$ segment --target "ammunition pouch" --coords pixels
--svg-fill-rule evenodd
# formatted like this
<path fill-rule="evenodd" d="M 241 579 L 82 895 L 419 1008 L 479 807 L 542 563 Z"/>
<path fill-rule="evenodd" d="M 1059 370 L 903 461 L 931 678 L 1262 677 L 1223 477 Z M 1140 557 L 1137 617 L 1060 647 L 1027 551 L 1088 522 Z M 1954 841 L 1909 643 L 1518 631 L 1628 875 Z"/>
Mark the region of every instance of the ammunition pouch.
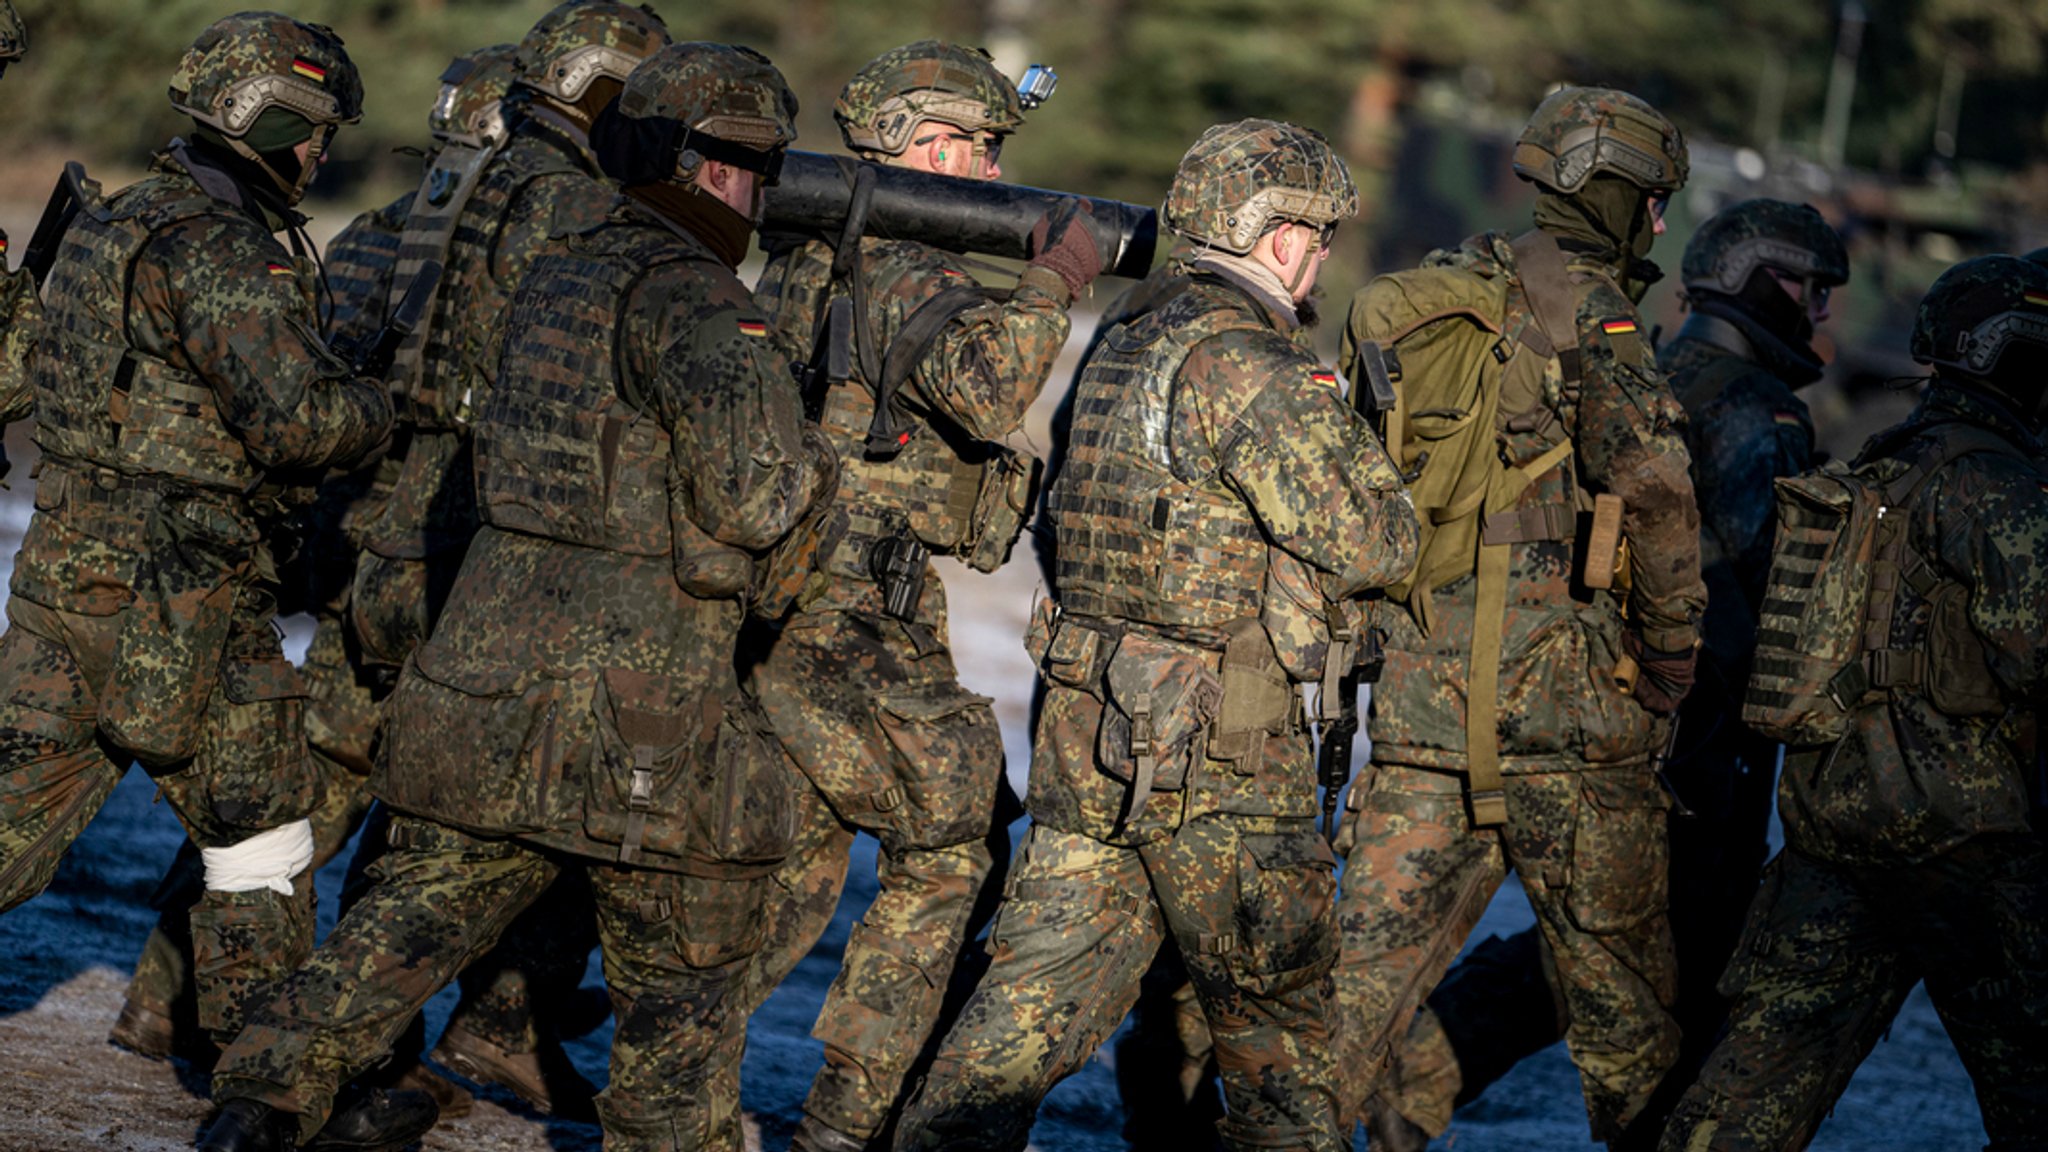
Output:
<path fill-rule="evenodd" d="M 1207 749 L 1209 758 L 1231 762 L 1237 775 L 1254 776 L 1262 769 L 1266 737 L 1285 731 L 1295 720 L 1301 700 L 1276 654 L 1264 627 L 1255 619 L 1240 621 L 1230 626 L 1221 665 L 1221 704 L 1215 723 L 1211 726 Z"/>
<path fill-rule="evenodd" d="M 1971 624 L 1968 615 L 1968 591 L 1961 583 L 1951 581 L 1940 584 L 1930 596 L 1930 613 L 1925 644 L 1914 655 L 1924 652 L 1927 670 L 1925 680 L 1930 700 L 1938 710 L 1952 717 L 2000 716 L 2008 706 L 1989 666 L 1988 653 L 1982 640 Z"/>
<path fill-rule="evenodd" d="M 968 520 L 966 534 L 955 552 L 966 565 L 975 570 L 990 574 L 1006 564 L 1036 503 L 1043 474 L 1043 462 L 1035 456 L 994 445 L 990 458 L 981 466 L 973 512 Z"/>
<path fill-rule="evenodd" d="M 760 708 L 742 692 L 685 694 L 670 676 L 606 668 L 596 682 L 593 703 L 596 725 L 584 798 L 583 830 L 593 841 L 616 846 L 618 863 L 720 877 L 760 875 L 780 864 L 794 842 L 796 810 L 793 778 Z"/>
<path fill-rule="evenodd" d="M 1094 620 L 1085 621 L 1070 615 L 1063 615 L 1051 599 L 1041 598 L 1035 606 L 1025 639 L 1025 647 L 1035 666 L 1053 683 L 1083 691 L 1100 699 L 1104 694 L 1103 683 L 1108 663 L 1124 633 L 1122 626 Z"/>
<path fill-rule="evenodd" d="M 110 740 L 153 769 L 184 761 L 197 750 L 209 699 L 218 681 L 231 630 L 237 594 L 253 575 L 261 533 L 253 519 L 221 498 L 174 487 L 161 491 L 144 529 L 147 547 L 114 647 L 111 672 L 100 703 L 99 726 Z"/>
<path fill-rule="evenodd" d="M 1130 783 L 1139 798 L 1153 790 L 1177 791 L 1184 787 L 1203 735 L 1224 701 L 1225 687 L 1198 656 L 1184 646 L 1128 632 L 1118 641 L 1102 678 L 1107 703 L 1097 738 L 1097 762 L 1107 774 Z"/>

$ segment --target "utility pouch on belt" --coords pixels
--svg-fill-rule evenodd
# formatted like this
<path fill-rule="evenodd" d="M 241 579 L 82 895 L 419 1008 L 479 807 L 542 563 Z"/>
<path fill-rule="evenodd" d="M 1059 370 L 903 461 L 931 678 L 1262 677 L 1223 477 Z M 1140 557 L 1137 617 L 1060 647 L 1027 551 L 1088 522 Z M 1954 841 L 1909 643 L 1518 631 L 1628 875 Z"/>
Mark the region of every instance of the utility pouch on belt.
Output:
<path fill-rule="evenodd" d="M 1006 563 L 1036 501 L 1044 465 L 1036 456 L 995 445 L 989 459 L 981 465 L 980 483 L 966 536 L 959 554 L 963 562 L 978 572 L 994 572 Z"/>
<path fill-rule="evenodd" d="M 139 566 L 133 602 L 125 609 L 106 690 L 101 699 L 98 722 L 107 737 L 152 769 L 184 761 L 196 752 L 207 704 L 215 687 L 229 635 L 237 591 L 252 571 L 260 533 L 253 521 L 217 497 L 171 490 L 161 496 L 147 526 L 148 554 Z"/>
<path fill-rule="evenodd" d="M 1211 726 L 1207 750 L 1209 758 L 1232 762 L 1236 773 L 1255 776 L 1262 767 L 1266 736 L 1283 731 L 1299 700 L 1262 625 L 1254 618 L 1231 624 L 1222 663 L 1222 701 L 1217 721 Z"/>
<path fill-rule="evenodd" d="M 1176 791 L 1184 787 L 1197 741 L 1217 713 L 1225 688 L 1195 654 L 1175 645 L 1128 632 L 1117 645 L 1104 675 L 1108 707 L 1104 709 L 1097 744 L 1098 763 L 1111 775 L 1131 783 L 1140 804 L 1143 795 L 1153 790 Z"/>

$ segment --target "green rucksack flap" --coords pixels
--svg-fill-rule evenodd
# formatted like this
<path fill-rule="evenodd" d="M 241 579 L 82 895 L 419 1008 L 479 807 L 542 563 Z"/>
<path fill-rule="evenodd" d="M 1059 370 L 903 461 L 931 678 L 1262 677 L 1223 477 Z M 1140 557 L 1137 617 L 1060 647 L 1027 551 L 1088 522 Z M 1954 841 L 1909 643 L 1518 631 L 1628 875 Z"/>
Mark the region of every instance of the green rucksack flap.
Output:
<path fill-rule="evenodd" d="M 1509 279 L 1454 267 L 1432 266 L 1377 276 L 1353 301 L 1343 338 L 1340 364 L 1355 365 L 1365 342 L 1376 343 L 1387 358 L 1396 402 L 1385 423 L 1386 444 L 1414 499 L 1420 530 L 1418 561 L 1410 577 L 1387 589 L 1390 597 L 1406 603 L 1474 570 L 1484 503 L 1501 465 L 1497 445 L 1497 413 L 1505 371 L 1503 326 L 1509 288 Z M 1362 371 L 1353 372 L 1360 388 L 1367 386 Z"/>

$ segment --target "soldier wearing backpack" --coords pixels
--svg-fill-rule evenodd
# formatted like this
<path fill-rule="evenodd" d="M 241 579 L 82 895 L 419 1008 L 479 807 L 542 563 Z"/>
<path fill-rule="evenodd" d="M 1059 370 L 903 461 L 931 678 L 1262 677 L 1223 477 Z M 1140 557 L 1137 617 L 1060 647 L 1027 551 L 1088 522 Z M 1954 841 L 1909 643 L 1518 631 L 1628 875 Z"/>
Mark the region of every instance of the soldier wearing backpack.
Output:
<path fill-rule="evenodd" d="M 1515 149 L 1515 173 L 1539 185 L 1535 230 L 1516 238 L 1490 233 L 1369 286 L 1354 303 L 1346 337 L 1361 385 L 1381 394 L 1386 440 L 1414 495 L 1425 533 L 1415 577 L 1389 590 L 1385 670 L 1369 720 L 1374 762 L 1352 790 L 1340 849 L 1349 855 L 1339 910 L 1340 1102 L 1353 1117 L 1377 1086 L 1420 1001 L 1439 980 L 1510 867 L 1519 874 L 1553 958 L 1595 1139 L 1620 1141 L 1677 1055 L 1674 975 L 1665 899 L 1665 799 L 1651 763 L 1662 736 L 1656 717 L 1674 712 L 1691 684 L 1702 592 L 1697 523 L 1680 410 L 1654 360 L 1633 302 L 1657 273 L 1647 260 L 1667 197 L 1685 183 L 1688 153 L 1678 129 L 1639 98 L 1615 90 L 1583 88 L 1557 92 L 1538 108 Z"/>
<path fill-rule="evenodd" d="M 1873 438 L 1853 464 L 1834 464 L 1779 486 L 1779 521 L 1744 720 L 1789 744 L 1778 792 L 1787 845 L 1770 866 L 1720 990 L 1734 999 L 1729 1028 L 1664 1135 L 1664 1150 L 1802 1148 L 1920 979 L 1971 1073 L 1994 1152 L 2048 1147 L 2048 852 L 2042 838 L 2039 720 L 2048 688 L 2048 477 L 2041 438 L 2048 419 L 2048 268 L 2010 256 L 1987 256 L 1950 268 L 1921 302 L 1911 354 L 1935 371 L 1925 398 L 1906 422 Z"/>

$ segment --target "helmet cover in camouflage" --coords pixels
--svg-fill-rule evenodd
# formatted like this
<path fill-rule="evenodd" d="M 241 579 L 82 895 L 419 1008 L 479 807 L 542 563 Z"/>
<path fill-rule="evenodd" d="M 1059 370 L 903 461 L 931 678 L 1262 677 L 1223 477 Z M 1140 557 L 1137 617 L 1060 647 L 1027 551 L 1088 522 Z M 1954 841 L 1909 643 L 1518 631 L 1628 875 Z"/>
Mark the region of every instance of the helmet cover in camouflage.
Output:
<path fill-rule="evenodd" d="M 645 4 L 632 5 L 606 0 L 567 0 L 543 16 L 522 39 L 517 51 L 518 82 L 564 104 L 574 105 L 598 78 L 607 77 L 623 83 L 638 64 L 669 43 L 667 28 L 661 17 Z"/>
<path fill-rule="evenodd" d="M 1565 87 L 1551 94 L 1535 110 L 1516 144 L 1512 168 L 1518 176 L 1567 194 L 1578 191 L 1593 174 L 1606 171 L 1645 189 L 1672 192 L 1686 184 L 1690 159 L 1682 133 L 1665 116 L 1636 96 L 1613 88 Z"/>
<path fill-rule="evenodd" d="M 1706 220 L 1687 244 L 1681 264 L 1682 281 L 1687 289 L 1715 291 L 1732 296 L 1742 291 L 1757 268 L 1770 268 L 1793 278 L 1831 287 L 1846 283 L 1849 277 L 1847 253 L 1838 234 L 1812 206 L 1759 197 L 1731 205 Z"/>
<path fill-rule="evenodd" d="M 704 159 L 714 160 L 756 172 L 773 182 L 785 149 L 796 137 L 797 98 L 769 58 L 747 47 L 690 41 L 666 47 L 633 70 L 615 106 L 606 112 L 592 132 L 592 143 L 607 174 L 626 185 L 687 180 Z"/>
<path fill-rule="evenodd" d="M 504 140 L 508 131 L 503 103 L 517 76 L 516 45 L 504 44 L 481 49 L 455 59 L 441 76 L 441 92 L 429 117 L 430 130 L 438 140 L 462 140 L 479 144 Z"/>
<path fill-rule="evenodd" d="M 2035 344 L 2037 353 L 2048 353 L 2048 266 L 2012 255 L 1987 255 L 1958 263 L 1939 276 L 1919 305 L 1909 350 L 1915 362 L 1955 370 L 1968 376 L 2005 385 L 2014 383 L 2033 393 L 2048 384 L 2044 379 L 2005 381 L 2000 374 L 2000 359 L 2017 344 Z"/>
<path fill-rule="evenodd" d="M 2048 266 L 2048 247 L 2041 247 L 2028 252 L 2023 258 L 2032 262 Z"/>
<path fill-rule="evenodd" d="M 1248 254 L 1271 225 L 1292 221 L 1325 228 L 1358 213 L 1359 195 L 1347 167 L 1318 132 L 1279 121 L 1249 119 L 1208 128 L 1180 161 L 1165 204 L 1164 219 L 1169 229 L 1193 242 L 1238 255 Z"/>
<path fill-rule="evenodd" d="M 244 137 L 266 110 L 282 108 L 319 127 L 353 123 L 361 119 L 363 92 L 360 76 L 333 29 L 269 12 L 244 12 L 218 20 L 199 36 L 180 61 L 169 88 L 171 106 L 234 141 Z"/>
<path fill-rule="evenodd" d="M 938 121 L 971 132 L 1013 133 L 1024 121 L 1024 112 L 1014 83 L 1001 73 L 985 51 L 927 39 L 888 51 L 861 68 L 843 89 L 834 106 L 834 115 L 847 145 L 853 151 L 900 155 L 909 147 L 915 127 L 923 121 Z"/>
<path fill-rule="evenodd" d="M 26 27 L 9 0 L 0 0 L 0 71 L 4 71 L 7 64 L 21 58 L 27 52 L 28 42 Z"/>

